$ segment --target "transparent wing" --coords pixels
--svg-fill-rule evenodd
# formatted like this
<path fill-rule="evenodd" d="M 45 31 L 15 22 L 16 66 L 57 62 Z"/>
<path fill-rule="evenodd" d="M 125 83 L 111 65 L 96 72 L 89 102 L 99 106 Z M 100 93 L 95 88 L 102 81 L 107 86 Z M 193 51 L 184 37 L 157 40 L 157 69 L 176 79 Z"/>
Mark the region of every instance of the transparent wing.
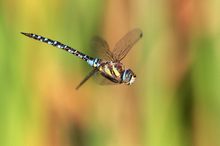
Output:
<path fill-rule="evenodd" d="M 95 50 L 96 50 L 97 56 L 98 57 L 105 60 L 113 60 L 113 53 L 110 51 L 108 43 L 103 39 L 97 36 L 96 36 L 92 38 L 91 43 L 91 48 Z"/>
<path fill-rule="evenodd" d="M 80 83 L 76 88 L 77 91 L 87 80 L 95 74 L 98 70 L 96 68 L 94 69 L 90 72 L 89 73 Z"/>
<path fill-rule="evenodd" d="M 129 32 L 118 41 L 115 46 L 112 52 L 113 52 L 114 60 L 121 61 L 127 54 L 136 42 L 141 38 L 143 34 L 141 30 L 137 28 Z"/>

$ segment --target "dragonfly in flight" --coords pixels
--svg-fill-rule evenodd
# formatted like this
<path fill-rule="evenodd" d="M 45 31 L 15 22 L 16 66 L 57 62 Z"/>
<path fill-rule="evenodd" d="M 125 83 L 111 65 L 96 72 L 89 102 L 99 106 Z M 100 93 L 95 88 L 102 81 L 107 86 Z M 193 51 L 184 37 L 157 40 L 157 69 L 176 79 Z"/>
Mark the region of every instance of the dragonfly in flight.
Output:
<path fill-rule="evenodd" d="M 76 88 L 77 89 L 78 89 L 91 77 L 95 75 L 100 76 L 101 74 L 102 80 L 101 84 L 124 84 L 131 85 L 135 80 L 136 76 L 132 70 L 130 69 L 126 69 L 124 65 L 121 62 L 122 58 L 123 60 L 127 54 L 133 46 L 143 35 L 142 31 L 137 28 L 130 31 L 121 38 L 115 45 L 113 50 L 111 51 L 109 46 L 107 42 L 101 38 L 100 37 L 96 37 L 94 38 L 95 46 L 103 51 L 102 53 L 102 57 L 100 58 L 94 58 L 87 55 L 78 51 L 77 50 L 62 43 L 42 36 L 36 34 L 30 33 L 21 32 L 23 35 L 48 44 L 64 50 L 82 59 L 88 63 L 93 69 L 92 70 L 80 83 Z"/>

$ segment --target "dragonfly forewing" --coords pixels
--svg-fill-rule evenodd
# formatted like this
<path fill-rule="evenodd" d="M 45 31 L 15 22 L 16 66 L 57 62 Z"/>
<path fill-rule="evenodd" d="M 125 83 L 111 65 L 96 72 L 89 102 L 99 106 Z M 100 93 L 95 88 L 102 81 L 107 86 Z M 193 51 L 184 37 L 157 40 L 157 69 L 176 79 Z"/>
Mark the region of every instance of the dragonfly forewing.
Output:
<path fill-rule="evenodd" d="M 142 31 L 140 29 L 136 28 L 129 32 L 118 41 L 115 46 L 112 52 L 113 52 L 114 59 L 120 61 L 123 59 L 134 45 L 143 35 Z"/>

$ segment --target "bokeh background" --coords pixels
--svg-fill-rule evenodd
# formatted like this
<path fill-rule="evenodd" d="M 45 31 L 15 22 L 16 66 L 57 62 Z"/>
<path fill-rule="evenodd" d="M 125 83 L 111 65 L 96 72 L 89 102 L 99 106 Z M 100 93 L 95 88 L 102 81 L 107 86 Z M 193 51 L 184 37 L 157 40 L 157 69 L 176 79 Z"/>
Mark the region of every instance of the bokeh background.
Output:
<path fill-rule="evenodd" d="M 214 0 L 89 0 L 0 0 L 0 146 L 220 146 L 220 17 L 220 0 Z M 134 47 L 123 61 L 126 66 L 132 68 L 137 75 L 137 81 L 131 86 L 122 85 L 114 86 L 101 86 L 90 80 L 77 92 L 75 88 L 91 69 L 85 62 L 66 52 L 28 38 L 20 34 L 21 31 L 36 33 L 65 43 L 89 55 L 93 56 L 97 53 L 90 48 L 90 40 L 95 35 L 99 35 L 108 41 L 111 47 L 127 32 L 136 27 L 141 28 L 143 32 L 143 37 Z"/>

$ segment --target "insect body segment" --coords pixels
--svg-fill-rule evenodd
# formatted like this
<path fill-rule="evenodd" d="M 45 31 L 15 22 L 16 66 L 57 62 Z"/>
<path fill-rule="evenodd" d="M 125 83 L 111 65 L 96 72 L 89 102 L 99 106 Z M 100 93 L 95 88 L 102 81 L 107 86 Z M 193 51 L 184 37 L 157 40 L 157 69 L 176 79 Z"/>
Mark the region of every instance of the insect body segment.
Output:
<path fill-rule="evenodd" d="M 110 61 L 111 62 L 106 61 L 106 62 L 105 61 L 101 62 L 101 63 L 98 69 L 99 69 L 99 70 L 103 76 L 116 83 L 120 83 L 124 82 L 122 80 L 122 74 L 124 70 L 124 68 L 123 64 L 118 62 L 114 62 Z"/>
<path fill-rule="evenodd" d="M 30 33 L 25 33 L 23 32 L 21 33 L 27 36 L 36 40 L 38 40 L 42 42 L 46 43 L 50 45 L 52 45 L 56 47 L 64 50 L 79 57 L 80 58 L 88 62 L 92 62 L 90 61 L 94 62 L 91 60 L 94 60 L 94 58 L 88 56 L 72 48 L 57 41 L 53 40 L 47 38 L 36 34 Z"/>

